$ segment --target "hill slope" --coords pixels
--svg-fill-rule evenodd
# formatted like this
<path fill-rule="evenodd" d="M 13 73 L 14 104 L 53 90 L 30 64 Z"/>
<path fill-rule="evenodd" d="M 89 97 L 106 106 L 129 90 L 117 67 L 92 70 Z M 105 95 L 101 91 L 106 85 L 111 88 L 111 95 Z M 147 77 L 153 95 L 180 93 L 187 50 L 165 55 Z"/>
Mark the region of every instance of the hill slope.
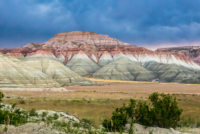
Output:
<path fill-rule="evenodd" d="M 100 69 L 100 66 L 99 66 L 90 59 L 87 55 L 82 52 L 79 52 L 79 53 L 73 56 L 73 58 L 65 65 L 68 67 L 73 71 L 78 74 L 82 76 L 92 73 L 93 73 L 99 69 Z"/>
<path fill-rule="evenodd" d="M 152 73 L 135 62 L 131 60 L 126 57 L 122 57 L 118 59 L 107 65 L 103 67 L 92 75 L 94 76 L 92 77 L 102 79 L 119 80 L 124 80 L 141 81 L 151 81 L 156 78 Z"/>
<path fill-rule="evenodd" d="M 58 87 L 63 85 L 76 84 L 91 84 L 91 82 L 87 80 L 86 80 L 69 69 L 62 64 L 54 60 L 38 58 L 24 59 L 25 58 L 19 59 L 15 58 L 1 54 L 0 55 L 0 87 Z"/>
<path fill-rule="evenodd" d="M 176 65 L 170 65 L 161 63 L 153 62 L 148 62 L 144 67 L 151 71 L 159 80 L 161 82 L 170 83 L 168 82 L 183 83 L 200 83 L 200 72 L 196 71 L 193 69 L 189 69 L 185 67 Z"/>

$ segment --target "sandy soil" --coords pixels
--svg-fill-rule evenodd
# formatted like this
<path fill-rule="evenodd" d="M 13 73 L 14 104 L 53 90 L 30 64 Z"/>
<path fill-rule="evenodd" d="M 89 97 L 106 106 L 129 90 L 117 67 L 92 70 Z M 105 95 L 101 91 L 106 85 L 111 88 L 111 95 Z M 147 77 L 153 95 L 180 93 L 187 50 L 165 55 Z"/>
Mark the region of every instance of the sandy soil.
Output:
<path fill-rule="evenodd" d="M 72 86 L 68 87 L 68 89 L 82 91 L 94 91 L 92 90 L 103 92 L 118 92 L 137 93 L 150 93 L 157 92 L 161 93 L 178 94 L 200 94 L 200 84 L 188 84 L 170 83 L 162 83 L 144 82 L 126 81 L 108 80 L 103 80 L 91 78 L 85 78 L 94 81 L 95 81 L 99 84 L 101 84 L 104 86 L 81 86 L 83 87 L 77 86 Z"/>
<path fill-rule="evenodd" d="M 200 84 L 185 84 L 163 83 L 141 82 L 120 81 L 104 80 L 91 79 L 94 81 L 97 81 L 97 85 L 87 86 L 69 86 L 61 88 L 0 88 L 1 91 L 6 95 L 12 96 L 12 95 L 16 96 L 35 97 L 49 97 L 57 99 L 57 98 L 62 99 L 62 98 L 75 99 L 89 98 L 94 99 L 123 99 L 138 98 L 142 98 L 147 99 L 148 95 L 154 92 L 164 93 L 175 94 L 193 94 L 200 95 Z"/>

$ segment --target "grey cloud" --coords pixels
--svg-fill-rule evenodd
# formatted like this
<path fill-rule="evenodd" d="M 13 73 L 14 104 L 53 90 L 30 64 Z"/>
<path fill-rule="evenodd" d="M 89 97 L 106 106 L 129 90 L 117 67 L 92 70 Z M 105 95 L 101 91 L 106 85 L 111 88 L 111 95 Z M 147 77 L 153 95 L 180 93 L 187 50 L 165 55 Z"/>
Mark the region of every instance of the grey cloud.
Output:
<path fill-rule="evenodd" d="M 128 0 L 124 1 L 120 0 L 103 0 L 99 1 L 89 0 L 84 1 L 76 0 L 26 0 L 28 1 L 20 0 L 11 0 L 7 1 L 0 1 L 0 48 L 5 47 L 19 47 L 31 42 L 35 42 L 37 43 L 46 41 L 54 35 L 60 32 L 67 32 L 80 30 L 81 31 L 91 31 L 103 34 L 107 34 L 110 36 L 135 45 L 146 44 L 153 45 L 159 43 L 175 43 L 186 40 L 187 41 L 199 41 L 200 29 L 200 1 L 178 0 Z"/>

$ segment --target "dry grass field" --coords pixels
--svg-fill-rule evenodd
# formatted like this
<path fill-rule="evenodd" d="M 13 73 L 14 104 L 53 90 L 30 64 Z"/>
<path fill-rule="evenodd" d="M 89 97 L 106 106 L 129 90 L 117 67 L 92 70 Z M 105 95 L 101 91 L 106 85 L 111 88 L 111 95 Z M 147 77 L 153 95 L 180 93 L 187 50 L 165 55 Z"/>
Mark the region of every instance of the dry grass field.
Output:
<path fill-rule="evenodd" d="M 196 120 L 200 119 L 200 85 L 186 84 L 167 84 L 144 82 L 136 82 L 116 81 L 100 80 L 92 79 L 90 80 L 97 81 L 97 85 L 89 86 L 70 86 L 64 87 L 70 90 L 69 92 L 64 92 L 42 91 L 2 91 L 5 95 L 4 102 L 8 104 L 12 103 L 17 102 L 19 107 L 27 109 L 35 108 L 36 109 L 42 109 L 60 111 L 64 111 L 76 116 L 79 118 L 83 118 L 90 119 L 94 125 L 100 125 L 103 119 L 110 118 L 112 113 L 114 109 L 123 105 L 123 103 L 128 103 L 130 98 L 136 99 L 138 101 L 148 101 L 148 97 L 152 92 L 167 93 L 171 94 L 178 99 L 179 105 L 184 111 L 181 118 L 190 117 Z M 20 104 L 20 100 L 25 100 L 26 104 Z"/>

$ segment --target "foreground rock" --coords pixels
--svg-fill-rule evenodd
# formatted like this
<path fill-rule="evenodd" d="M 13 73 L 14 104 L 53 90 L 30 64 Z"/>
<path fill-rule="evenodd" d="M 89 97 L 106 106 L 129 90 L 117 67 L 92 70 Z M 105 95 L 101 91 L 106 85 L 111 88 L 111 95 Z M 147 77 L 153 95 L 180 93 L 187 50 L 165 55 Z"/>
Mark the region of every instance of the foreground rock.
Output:
<path fill-rule="evenodd" d="M 146 127 L 139 124 L 135 124 L 134 129 L 136 133 L 137 134 L 190 134 L 188 133 L 180 132 L 173 129 L 172 128 L 168 129 L 155 127 Z M 129 127 L 130 129 L 130 126 Z"/>
<path fill-rule="evenodd" d="M 27 124 L 14 128 L 16 127 L 11 127 L 9 131 L 8 129 L 8 132 L 3 133 L 5 134 L 38 134 L 68 134 L 66 133 L 55 129 L 51 129 L 53 128 L 46 126 L 48 125 L 43 122 L 39 123 L 27 123 Z M 135 134 L 151 134 L 149 133 L 156 134 L 199 134 L 199 129 L 195 131 L 192 131 L 192 129 L 190 129 L 191 133 L 181 132 L 175 130 L 171 128 L 171 129 L 160 128 L 156 127 L 145 127 L 141 125 L 137 124 L 136 123 L 134 129 Z M 114 133 L 106 132 L 109 134 L 116 134 L 118 133 Z M 86 134 L 88 133 L 86 132 L 82 132 Z M 69 134 L 74 134 L 72 133 L 68 133 Z M 124 132 L 124 134 L 128 134 L 126 133 Z"/>
<path fill-rule="evenodd" d="M 46 124 L 42 122 L 43 123 L 28 123 L 26 124 L 15 128 L 13 127 L 9 130 L 8 131 L 8 132 L 3 133 L 5 134 L 67 134 L 63 132 L 61 132 L 59 131 L 51 128 L 46 125 L 48 124 Z"/>

